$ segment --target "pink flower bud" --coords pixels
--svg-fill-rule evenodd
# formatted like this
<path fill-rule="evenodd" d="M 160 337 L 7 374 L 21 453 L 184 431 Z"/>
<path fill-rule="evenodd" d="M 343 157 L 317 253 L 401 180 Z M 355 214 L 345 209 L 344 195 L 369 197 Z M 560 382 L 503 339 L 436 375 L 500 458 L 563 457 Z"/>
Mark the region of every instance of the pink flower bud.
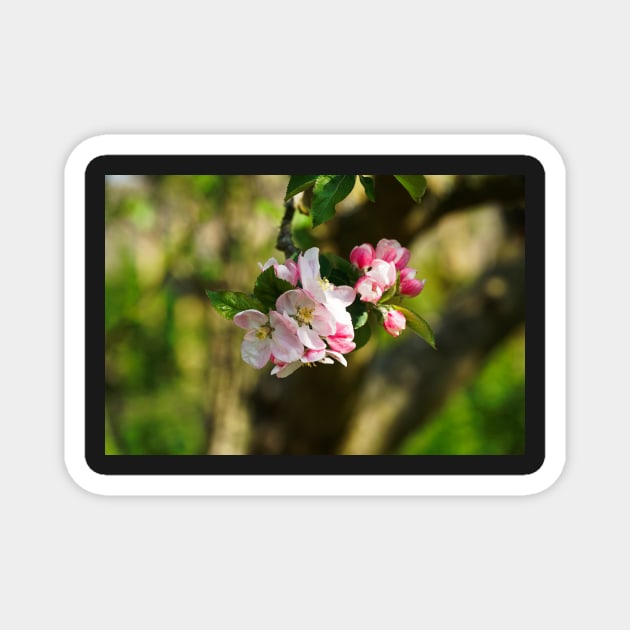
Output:
<path fill-rule="evenodd" d="M 364 269 L 370 266 L 375 256 L 375 251 L 372 245 L 365 243 L 361 245 L 354 247 L 351 252 L 349 257 L 351 262 L 360 269 Z"/>
<path fill-rule="evenodd" d="M 375 280 L 366 275 L 360 278 L 355 285 L 355 290 L 360 296 L 361 301 L 373 303 L 377 303 L 382 296 L 383 292 L 383 287 Z"/>
<path fill-rule="evenodd" d="M 387 262 L 376 258 L 372 263 L 371 268 L 368 270 L 366 275 L 376 281 L 382 286 L 383 290 L 386 290 L 393 286 L 396 282 L 396 269 L 393 262 Z"/>
<path fill-rule="evenodd" d="M 288 282 L 293 286 L 297 285 L 299 278 L 299 269 L 297 264 L 295 261 L 288 259 L 284 265 L 280 264 L 274 264 L 275 275 L 279 278 Z"/>
<path fill-rule="evenodd" d="M 283 264 L 279 263 L 273 256 L 264 263 L 258 263 L 258 266 L 261 272 L 265 271 L 271 266 L 273 266 L 276 277 L 284 280 L 295 286 L 296 286 L 300 278 L 299 275 L 299 268 L 295 261 L 289 259 Z"/>
<path fill-rule="evenodd" d="M 406 268 L 400 271 L 400 286 L 399 290 L 401 295 L 412 297 L 417 296 L 423 289 L 425 285 L 425 280 L 420 281 L 415 278 L 416 270 L 410 268 Z"/>
<path fill-rule="evenodd" d="M 410 257 L 409 249 L 402 247 L 398 241 L 393 239 L 381 239 L 377 244 L 375 252 L 375 257 L 388 262 L 393 262 L 397 270 L 405 267 Z"/>
<path fill-rule="evenodd" d="M 401 331 L 405 329 L 406 325 L 406 320 L 404 315 L 400 312 L 394 309 L 388 311 L 384 316 L 384 327 L 387 333 L 394 337 L 398 337 Z"/>

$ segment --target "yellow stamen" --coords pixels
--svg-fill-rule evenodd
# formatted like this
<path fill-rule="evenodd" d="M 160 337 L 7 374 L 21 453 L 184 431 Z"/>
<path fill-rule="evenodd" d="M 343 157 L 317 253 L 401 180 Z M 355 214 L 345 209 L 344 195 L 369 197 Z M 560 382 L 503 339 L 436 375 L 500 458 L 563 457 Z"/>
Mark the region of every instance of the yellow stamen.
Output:
<path fill-rule="evenodd" d="M 256 336 L 257 338 L 262 340 L 267 338 L 271 334 L 272 330 L 270 326 L 268 325 L 264 325 L 260 327 L 259 327 L 256 332 Z"/>
<path fill-rule="evenodd" d="M 295 317 L 296 321 L 300 324 L 305 324 L 307 325 L 312 323 L 313 317 L 314 308 L 302 307 L 298 307 Z"/>
<path fill-rule="evenodd" d="M 326 291 L 330 290 L 331 286 L 331 284 L 329 280 L 325 277 L 324 277 L 319 280 L 320 287 L 321 286 L 322 287 L 324 291 Z"/>

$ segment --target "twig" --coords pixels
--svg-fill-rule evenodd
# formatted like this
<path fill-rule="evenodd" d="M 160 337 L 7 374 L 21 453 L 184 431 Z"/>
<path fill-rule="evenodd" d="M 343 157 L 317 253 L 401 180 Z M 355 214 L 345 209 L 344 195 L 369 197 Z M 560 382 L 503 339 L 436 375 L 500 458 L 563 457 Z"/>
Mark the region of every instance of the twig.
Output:
<path fill-rule="evenodd" d="M 287 259 L 299 251 L 298 249 L 293 241 L 291 233 L 291 225 L 295 210 L 294 200 L 291 198 L 284 203 L 285 211 L 281 224 L 280 231 L 276 243 L 276 248 L 284 253 Z"/>

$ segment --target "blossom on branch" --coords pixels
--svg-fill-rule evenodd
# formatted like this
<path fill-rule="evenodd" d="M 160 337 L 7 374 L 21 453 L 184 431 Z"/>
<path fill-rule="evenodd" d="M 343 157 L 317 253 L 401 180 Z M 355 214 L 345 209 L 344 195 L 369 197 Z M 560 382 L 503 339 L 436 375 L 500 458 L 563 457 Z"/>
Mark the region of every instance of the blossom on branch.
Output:
<path fill-rule="evenodd" d="M 416 280 L 416 270 L 406 267 L 410 257 L 410 251 L 394 239 L 381 239 L 375 247 L 366 242 L 353 248 L 350 254 L 350 263 L 332 255 L 322 254 L 321 258 L 332 278 L 349 283 L 336 285 L 322 274 L 319 248 L 313 247 L 282 264 L 272 257 L 263 264 L 258 263 L 261 273 L 251 295 L 229 291 L 209 291 L 208 295 L 219 312 L 246 331 L 241 347 L 243 361 L 260 370 L 271 360 L 273 366 L 271 374 L 283 379 L 304 366 L 338 363 L 348 366 L 345 356 L 366 343 L 370 336 L 371 322 L 380 321 L 388 334 L 396 338 L 407 326 L 434 346 L 434 338 L 429 326 L 419 315 L 406 307 L 398 306 L 400 298 L 417 296 L 424 288 L 425 281 Z M 266 272 L 272 266 L 277 280 Z M 355 337 L 355 330 L 361 329 L 360 337 Z"/>
<path fill-rule="evenodd" d="M 390 309 L 383 315 L 383 324 L 387 333 L 394 337 L 398 337 L 403 329 L 404 330 L 406 326 L 406 319 L 404 315 L 395 309 Z"/>
<path fill-rule="evenodd" d="M 236 325 L 248 331 L 245 336 L 241 348 L 241 356 L 245 362 L 258 369 L 262 368 L 270 359 L 272 354 L 280 360 L 289 363 L 296 360 L 302 355 L 304 347 L 297 335 L 297 323 L 286 315 L 273 311 L 267 315 L 254 309 L 249 309 L 235 315 L 233 320 Z"/>

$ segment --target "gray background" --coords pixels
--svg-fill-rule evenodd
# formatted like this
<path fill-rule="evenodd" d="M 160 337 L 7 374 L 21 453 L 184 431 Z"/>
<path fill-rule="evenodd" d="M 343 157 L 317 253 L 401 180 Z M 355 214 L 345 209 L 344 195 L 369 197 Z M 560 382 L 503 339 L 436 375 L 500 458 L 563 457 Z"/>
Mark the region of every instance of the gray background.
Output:
<path fill-rule="evenodd" d="M 234 3 L 58 3 L 9 4 L 0 25 L 2 201 L 2 447 L 1 626 L 8 628 L 173 628 L 197 625 L 220 628 L 397 628 L 419 626 L 431 628 L 628 627 L 627 596 L 628 528 L 625 457 L 630 436 L 627 406 L 627 261 L 628 197 L 624 188 L 628 165 L 627 33 L 620 3 L 483 3 L 321 2 L 300 8 L 292 2 Z M 568 169 L 569 295 L 569 405 L 568 462 L 562 478 L 547 492 L 527 498 L 318 499 L 101 498 L 78 489 L 65 473 L 62 455 L 62 168 L 71 149 L 87 136 L 111 132 L 263 132 L 525 132 L 545 137 L 561 151 Z"/>

